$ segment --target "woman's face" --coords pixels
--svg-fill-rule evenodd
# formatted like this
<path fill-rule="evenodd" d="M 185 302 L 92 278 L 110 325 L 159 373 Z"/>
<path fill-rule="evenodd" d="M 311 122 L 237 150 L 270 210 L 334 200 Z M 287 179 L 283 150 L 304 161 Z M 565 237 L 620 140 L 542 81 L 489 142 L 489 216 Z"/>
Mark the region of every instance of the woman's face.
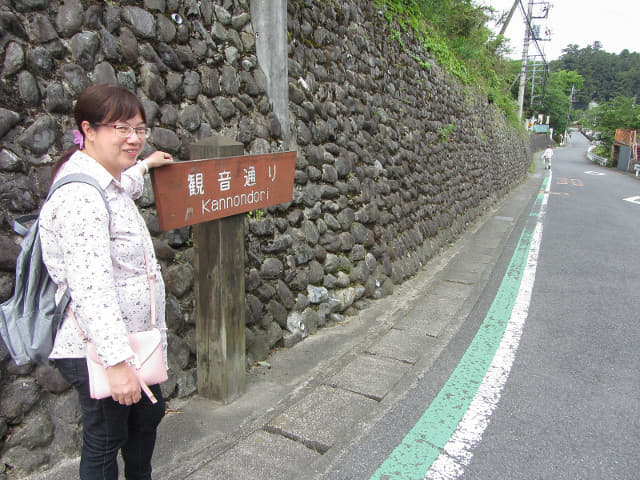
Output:
<path fill-rule="evenodd" d="M 125 137 L 119 136 L 115 127 L 125 127 L 142 128 L 147 127 L 139 113 L 129 119 L 91 125 L 87 122 L 82 123 L 85 134 L 85 152 L 98 161 L 119 182 L 121 172 L 134 165 L 144 146 L 146 140 L 145 135 L 139 135 L 134 132 Z"/>

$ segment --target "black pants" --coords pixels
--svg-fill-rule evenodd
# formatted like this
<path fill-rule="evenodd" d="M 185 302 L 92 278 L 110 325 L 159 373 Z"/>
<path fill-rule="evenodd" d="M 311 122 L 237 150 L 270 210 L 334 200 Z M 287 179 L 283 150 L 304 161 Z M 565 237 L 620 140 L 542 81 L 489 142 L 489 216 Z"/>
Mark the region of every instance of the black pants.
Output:
<path fill-rule="evenodd" d="M 155 444 L 157 427 L 164 415 L 164 403 L 159 385 L 149 386 L 158 400 L 157 404 L 152 404 L 143 392 L 140 402 L 130 406 L 121 405 L 110 398 L 95 400 L 90 397 L 86 359 L 57 359 L 55 364 L 65 379 L 77 390 L 82 411 L 83 433 L 83 445 L 80 466 L 80 480 L 118 480 L 117 454 L 121 451 L 125 468 L 125 476 L 127 480 L 151 480 L 151 460 Z"/>

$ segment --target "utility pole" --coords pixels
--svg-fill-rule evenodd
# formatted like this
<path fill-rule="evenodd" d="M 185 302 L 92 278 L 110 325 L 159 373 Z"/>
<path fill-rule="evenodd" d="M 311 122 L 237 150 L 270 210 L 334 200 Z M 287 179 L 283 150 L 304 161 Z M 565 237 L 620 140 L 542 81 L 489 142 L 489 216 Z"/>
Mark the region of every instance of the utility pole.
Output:
<path fill-rule="evenodd" d="M 537 61 L 535 58 L 533 62 L 532 77 L 531 86 L 530 101 L 530 105 L 533 106 L 534 95 L 535 91 L 536 71 L 537 65 Z"/>
<path fill-rule="evenodd" d="M 522 121 L 525 89 L 526 85 L 526 73 L 528 61 L 528 53 L 530 37 L 532 32 L 530 26 L 533 10 L 533 4 L 534 0 L 529 0 L 528 5 L 528 13 L 525 18 L 525 33 L 523 47 L 519 89 L 518 100 L 518 104 L 519 108 L 518 115 L 519 120 Z"/>
<path fill-rule="evenodd" d="M 512 7 L 511 8 L 509 13 L 507 16 L 499 33 L 499 35 L 504 35 L 505 32 L 511 20 L 520 0 L 515 0 Z"/>
<path fill-rule="evenodd" d="M 566 125 L 565 123 L 564 137 L 563 137 L 566 144 L 566 141 L 570 119 L 571 110 L 572 110 L 573 99 L 575 91 L 575 84 L 572 84 L 572 87 L 569 100 L 569 106 L 567 116 Z"/>

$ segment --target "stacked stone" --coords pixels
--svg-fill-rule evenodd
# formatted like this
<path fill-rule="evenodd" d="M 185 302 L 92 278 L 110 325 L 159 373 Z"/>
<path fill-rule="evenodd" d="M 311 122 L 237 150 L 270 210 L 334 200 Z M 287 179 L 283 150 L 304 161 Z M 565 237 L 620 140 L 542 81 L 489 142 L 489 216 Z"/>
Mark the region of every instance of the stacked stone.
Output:
<path fill-rule="evenodd" d="M 298 154 L 294 196 L 291 204 L 269 208 L 265 219 L 249 218 L 247 262 L 247 320 L 250 358 L 259 360 L 282 333 L 282 344 L 291 346 L 329 321 L 341 321 L 373 299 L 391 293 L 392 287 L 416 272 L 437 250 L 455 238 L 491 201 L 513 186 L 526 172 L 529 157 L 523 139 L 508 128 L 498 109 L 443 74 L 430 58 L 431 69 L 423 68 L 414 58 L 426 56 L 412 38 L 401 39 L 414 50 L 405 53 L 398 42 L 388 42 L 392 32 L 372 2 L 290 2 L 288 23 L 290 40 L 289 79 L 289 99 L 294 128 L 294 141 Z"/>
<path fill-rule="evenodd" d="M 290 132 L 283 132 L 266 95 L 266 79 L 257 62 L 247 0 L 156 0 L 113 2 L 28 0 L 0 1 L 0 56 L 2 63 L 0 90 L 0 229 L 0 301 L 11 296 L 18 239 L 9 232 L 13 217 L 37 209 L 48 187 L 52 163 L 73 143 L 70 115 L 75 97 L 88 85 L 105 82 L 118 83 L 136 92 L 143 100 L 152 131 L 148 149 L 163 149 L 183 160 L 189 159 L 191 142 L 213 135 L 225 135 L 244 144 L 246 153 L 263 153 L 287 148 L 298 151 L 293 200 L 246 216 L 246 331 L 248 364 L 265 359 L 274 346 L 290 347 L 327 323 L 340 322 L 418 271 L 438 251 L 456 238 L 479 213 L 521 179 L 530 164 L 526 141 L 508 127 L 500 111 L 479 94 L 445 75 L 410 35 L 402 34 L 402 45 L 391 38 L 401 28 L 389 26 L 379 6 L 367 0 L 340 2 L 288 2 Z M 1 464 L 11 465 L 17 475 L 43 468 L 79 451 L 79 414 L 75 397 L 54 369 L 15 366 L 0 344 L 0 435 L 3 439 Z M 149 183 L 139 203 L 162 264 L 167 291 L 170 379 L 162 386 L 167 397 L 189 395 L 195 391 L 195 328 L 190 228 L 160 233 Z"/>
<path fill-rule="evenodd" d="M 191 142 L 218 134 L 226 135 L 244 143 L 247 152 L 262 153 L 279 149 L 282 133 L 266 96 L 266 80 L 255 55 L 255 37 L 250 21 L 248 1 L 147 0 L 126 2 L 17 0 L 0 2 L 0 53 L 1 65 L 0 100 L 0 208 L 2 234 L 0 243 L 0 301 L 11 296 L 19 240 L 11 231 L 11 222 L 17 215 L 37 211 L 50 183 L 52 165 L 62 152 L 73 145 L 73 102 L 84 88 L 92 84 L 116 83 L 137 93 L 142 98 L 152 135 L 143 154 L 160 148 L 181 159 L 189 159 Z M 78 452 L 80 443 L 78 402 L 56 370 L 47 367 L 15 366 L 2 343 L 0 347 L 0 436 L 2 440 L 1 479 L 4 465 L 9 465 L 18 476 Z M 188 229 L 160 233 L 154 210 L 149 181 L 139 205 L 150 228 L 167 283 L 170 380 L 162 387 L 167 396 L 185 396 L 195 392 L 195 320 L 193 316 L 193 273 Z"/>

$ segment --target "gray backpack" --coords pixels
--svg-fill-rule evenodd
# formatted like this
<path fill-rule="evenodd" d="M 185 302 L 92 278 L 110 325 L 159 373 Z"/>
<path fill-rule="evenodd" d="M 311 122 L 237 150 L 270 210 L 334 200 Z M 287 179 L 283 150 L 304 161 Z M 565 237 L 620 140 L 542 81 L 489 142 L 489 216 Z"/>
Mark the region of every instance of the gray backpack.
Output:
<path fill-rule="evenodd" d="M 21 248 L 16 264 L 15 284 L 13 297 L 0 305 L 0 334 L 6 345 L 11 356 L 17 365 L 22 365 L 32 361 L 40 364 L 51 365 L 48 357 L 52 349 L 56 334 L 61 325 L 63 315 L 70 301 L 68 288 L 58 306 L 55 302 L 56 285 L 51 278 L 43 262 L 39 232 L 39 220 L 37 215 L 27 215 L 14 220 L 14 230 L 23 237 Z M 100 192 L 109 213 L 109 208 L 104 191 L 93 177 L 85 174 L 70 174 L 56 181 L 49 191 L 45 202 L 49 199 L 55 190 L 63 185 L 74 182 L 86 183 L 96 188 Z M 25 224 L 35 219 L 34 223 L 28 229 Z"/>

